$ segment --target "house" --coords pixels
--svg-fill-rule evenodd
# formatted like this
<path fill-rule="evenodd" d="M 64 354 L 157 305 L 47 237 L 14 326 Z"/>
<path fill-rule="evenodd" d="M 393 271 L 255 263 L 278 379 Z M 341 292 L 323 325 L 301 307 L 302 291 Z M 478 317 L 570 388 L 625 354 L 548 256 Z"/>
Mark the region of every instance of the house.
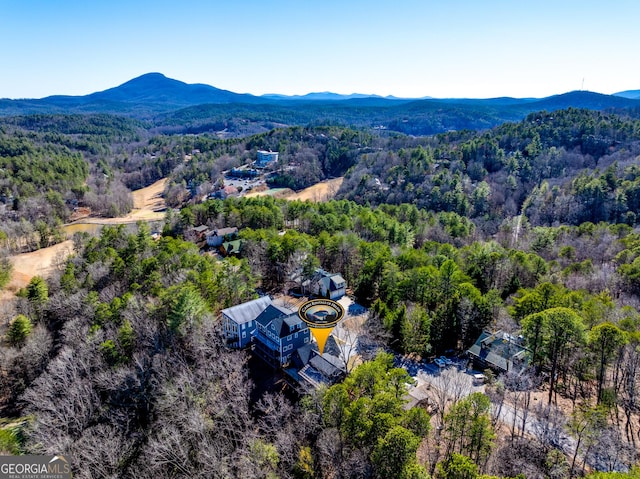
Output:
<path fill-rule="evenodd" d="M 226 228 L 220 228 L 211 230 L 207 232 L 206 240 L 208 246 L 213 247 L 217 247 L 222 245 L 225 241 L 229 241 L 237 238 L 238 231 L 238 227 L 230 227 Z"/>
<path fill-rule="evenodd" d="M 297 313 L 286 308 L 271 305 L 255 318 L 256 328 L 254 335 L 254 353 L 273 367 L 282 367 L 289 363 L 293 352 L 311 341 L 310 330 Z"/>
<path fill-rule="evenodd" d="M 222 310 L 222 320 L 223 334 L 229 347 L 236 348 L 244 348 L 250 345 L 256 328 L 256 318 L 272 304 L 270 296 L 264 296 L 255 300 L 247 302 Z"/>
<path fill-rule="evenodd" d="M 278 152 L 259 150 L 257 153 L 257 158 L 254 164 L 256 168 L 264 168 L 273 162 L 277 162 L 278 158 Z"/>
<path fill-rule="evenodd" d="M 242 240 L 235 240 L 231 241 L 227 241 L 220 245 L 219 250 L 220 254 L 224 257 L 233 256 L 239 257 L 242 251 L 242 244 L 243 246 Z"/>
<path fill-rule="evenodd" d="M 238 188 L 232 185 L 227 185 L 229 186 L 226 186 L 221 190 L 223 195 L 223 199 L 225 199 L 232 196 L 236 196 L 240 193 L 239 192 Z"/>
<path fill-rule="evenodd" d="M 208 230 L 209 230 L 208 226 L 204 225 L 199 225 L 201 226 L 194 227 L 186 231 L 184 235 L 186 240 L 198 243 L 199 242 L 204 241 Z"/>
<path fill-rule="evenodd" d="M 302 366 L 297 372 L 297 381 L 300 388 L 304 391 L 309 391 L 316 389 L 322 385 L 331 386 L 343 378 L 346 373 L 343 361 L 337 355 L 327 352 L 320 354 L 317 348 L 317 344 L 313 343 L 297 350 L 296 353 L 296 360 L 302 362 Z"/>
<path fill-rule="evenodd" d="M 316 389 L 322 385 L 330 386 L 334 384 L 344 377 L 345 373 L 343 362 L 338 358 L 330 354 L 313 354 L 307 365 L 306 365 L 297 373 L 301 380 L 300 384 L 304 389 L 309 390 Z"/>
<path fill-rule="evenodd" d="M 230 186 L 226 186 L 214 192 L 209 194 L 209 198 L 216 199 L 226 199 L 226 198 L 239 195 L 239 190 L 235 186 L 231 185 Z"/>
<path fill-rule="evenodd" d="M 291 358 L 290 367 L 284 369 L 288 384 L 302 394 L 307 393 L 323 385 L 330 386 L 343 379 L 346 373 L 344 363 L 339 357 L 340 353 L 339 348 L 334 338 L 330 335 L 325 351 L 321 356 L 318 349 L 317 343 L 310 343 L 303 346 L 294 351 Z"/>
<path fill-rule="evenodd" d="M 346 282 L 342 276 L 338 273 L 330 273 L 322 269 L 318 268 L 310 280 L 305 281 L 303 284 L 303 290 L 317 296 L 328 298 L 333 300 L 337 300 L 343 297 L 346 293 Z"/>
<path fill-rule="evenodd" d="M 484 331 L 467 352 L 474 363 L 474 365 L 480 369 L 491 369 L 499 373 L 510 371 L 518 371 L 527 367 L 528 363 L 528 350 L 524 345 L 521 337 L 515 337 L 507 333 L 500 331 L 493 333 Z"/>

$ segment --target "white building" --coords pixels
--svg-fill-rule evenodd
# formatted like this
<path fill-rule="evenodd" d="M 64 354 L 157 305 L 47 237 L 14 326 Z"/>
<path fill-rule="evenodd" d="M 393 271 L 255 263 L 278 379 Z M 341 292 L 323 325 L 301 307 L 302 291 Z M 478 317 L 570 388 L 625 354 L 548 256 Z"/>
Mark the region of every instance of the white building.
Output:
<path fill-rule="evenodd" d="M 270 163 L 277 162 L 278 158 L 278 152 L 267 151 L 263 150 L 259 150 L 257 153 L 257 158 L 255 164 L 256 167 L 263 168 L 270 164 Z"/>

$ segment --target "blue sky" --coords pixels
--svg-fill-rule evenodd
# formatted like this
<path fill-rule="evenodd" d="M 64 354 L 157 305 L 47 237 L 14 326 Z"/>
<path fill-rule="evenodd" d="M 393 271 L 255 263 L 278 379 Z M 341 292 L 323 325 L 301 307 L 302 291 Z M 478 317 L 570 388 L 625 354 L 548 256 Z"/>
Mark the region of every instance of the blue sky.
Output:
<path fill-rule="evenodd" d="M 116 86 L 144 73 L 157 72 L 188 83 L 203 83 L 238 92 L 300 94 L 316 91 L 353 92 L 410 97 L 540 97 L 578 89 L 584 89 L 605 93 L 640 88 L 640 3 L 636 0 L 593 1 L 589 0 L 522 1 L 476 0 L 291 0 L 179 0 L 0 0 L 0 98 L 38 98 L 53 94 L 81 95 Z"/>

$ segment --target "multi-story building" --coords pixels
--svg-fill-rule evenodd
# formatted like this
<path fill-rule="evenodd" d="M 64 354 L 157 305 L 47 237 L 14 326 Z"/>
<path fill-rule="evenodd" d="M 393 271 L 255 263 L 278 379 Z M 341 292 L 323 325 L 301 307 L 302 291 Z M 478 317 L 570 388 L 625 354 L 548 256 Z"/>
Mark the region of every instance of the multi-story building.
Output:
<path fill-rule="evenodd" d="M 271 298 L 268 295 L 255 300 L 244 303 L 222 310 L 222 320 L 223 334 L 229 347 L 236 348 L 244 348 L 250 345 L 256 328 L 256 318 L 272 304 Z"/>
<path fill-rule="evenodd" d="M 331 273 L 319 268 L 318 268 L 312 277 L 303 283 L 303 290 L 317 296 L 337 300 L 343 297 L 346 293 L 346 282 L 340 273 Z"/>
<path fill-rule="evenodd" d="M 270 164 L 270 163 L 277 162 L 278 158 L 278 152 L 259 150 L 257 153 L 257 158 L 255 164 L 256 168 L 263 168 Z"/>
<path fill-rule="evenodd" d="M 288 364 L 294 351 L 310 342 L 310 330 L 296 312 L 283 308 L 271 305 L 255 318 L 256 328 L 254 335 L 254 353 L 273 367 L 280 367 Z"/>

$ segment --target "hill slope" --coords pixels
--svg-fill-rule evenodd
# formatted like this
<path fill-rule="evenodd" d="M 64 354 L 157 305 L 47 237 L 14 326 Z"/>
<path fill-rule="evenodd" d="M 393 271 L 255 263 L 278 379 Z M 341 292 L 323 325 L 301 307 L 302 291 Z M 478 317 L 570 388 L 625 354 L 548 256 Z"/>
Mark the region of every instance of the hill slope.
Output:
<path fill-rule="evenodd" d="M 636 99 L 636 100 L 640 99 L 640 90 L 626 90 L 628 91 L 624 91 L 616 93 L 613 95 L 616 96 L 631 99 Z"/>

